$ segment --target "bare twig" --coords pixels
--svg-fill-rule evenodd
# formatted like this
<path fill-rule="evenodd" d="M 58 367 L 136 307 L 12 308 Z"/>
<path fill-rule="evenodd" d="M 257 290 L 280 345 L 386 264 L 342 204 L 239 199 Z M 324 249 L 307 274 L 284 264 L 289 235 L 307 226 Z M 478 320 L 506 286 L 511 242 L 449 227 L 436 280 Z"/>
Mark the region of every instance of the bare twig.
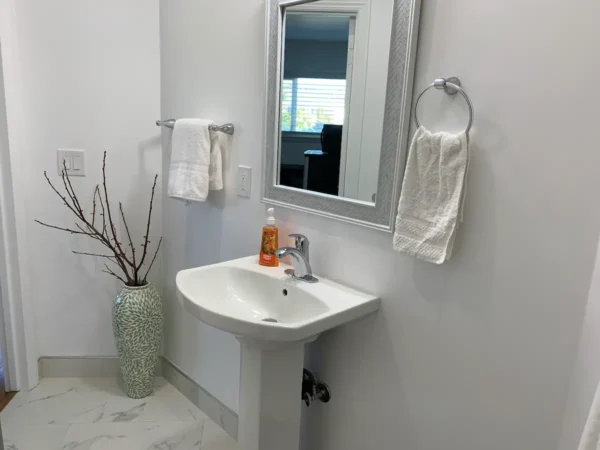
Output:
<path fill-rule="evenodd" d="M 36 219 L 35 222 L 47 227 L 64 231 L 71 233 L 71 234 L 86 235 L 94 239 L 100 239 L 92 232 L 87 232 L 80 226 L 77 223 L 76 226 L 80 231 L 70 229 L 47 224 Z M 114 261 L 121 269 L 125 273 L 127 278 L 131 283 L 135 283 L 135 280 L 129 277 L 129 275 L 125 267 L 116 255 L 109 258 L 114 258 Z M 73 253 L 85 254 L 87 253 L 74 252 Z M 95 256 L 105 256 L 103 255 L 92 255 Z M 108 255 L 104 257 L 109 257 Z"/>
<path fill-rule="evenodd" d="M 138 269 L 142 267 L 146 258 L 149 241 L 149 236 L 151 220 L 153 207 L 153 202 L 155 193 L 155 189 L 157 184 L 158 175 L 156 175 L 154 181 L 152 189 L 150 202 L 148 218 L 147 222 L 146 233 L 144 237 L 143 254 L 141 260 L 139 264 Z"/>
<path fill-rule="evenodd" d="M 88 231 L 84 230 L 79 224 L 76 224 L 76 227 L 91 238 L 100 242 L 106 247 L 114 253 L 115 262 L 126 275 L 127 278 L 133 280 L 129 275 L 128 271 L 123 261 L 118 258 L 118 254 L 113 247 L 109 245 L 110 243 L 100 234 L 96 228 L 92 225 L 90 226 L 84 219 L 84 222 L 88 228 Z"/>
<path fill-rule="evenodd" d="M 99 240 L 99 237 L 95 235 L 95 233 L 91 230 L 90 229 L 86 230 L 81 226 L 79 224 L 75 224 L 76 227 L 84 234 L 86 234 L 90 236 L 90 238 L 97 240 Z"/>
<path fill-rule="evenodd" d="M 54 186 L 50 180 L 48 176 L 46 171 L 44 171 L 44 175 L 47 181 L 50 186 L 54 191 L 61 199 L 67 207 L 68 208 L 78 217 L 79 217 L 78 213 L 71 204 L 67 201 L 66 197 L 61 194 Z"/>
<path fill-rule="evenodd" d="M 87 253 L 75 252 L 72 253 L 94 256 L 104 256 L 108 258 L 113 258 L 115 265 L 116 263 L 126 276 L 126 278 L 132 282 L 134 282 L 134 279 L 130 277 L 127 269 L 124 263 L 119 259 L 118 254 L 113 248 L 106 245 L 106 243 L 102 237 L 98 235 L 97 229 L 88 226 L 89 231 L 84 230 L 79 224 L 76 224 L 76 227 L 91 238 L 100 242 L 113 252 L 114 256 L 91 254 Z"/>
<path fill-rule="evenodd" d="M 34 221 L 44 226 L 55 229 L 68 232 L 72 234 L 90 235 L 90 233 L 83 231 L 79 231 L 70 229 L 47 224 L 36 219 Z"/>
<path fill-rule="evenodd" d="M 79 203 L 79 202 L 76 196 L 67 171 L 66 164 L 66 160 L 63 160 L 62 178 L 65 189 L 67 193 L 71 199 L 74 205 L 81 215 L 83 215 L 83 210 Z"/>
<path fill-rule="evenodd" d="M 129 240 L 129 244 L 131 248 L 132 253 L 132 257 L 134 269 L 134 277 L 138 278 L 137 277 L 137 274 L 139 269 L 136 264 L 135 248 L 133 242 L 128 226 L 126 221 L 125 216 L 121 202 L 119 202 L 119 208 L 120 212 L 126 231 Z"/>
<path fill-rule="evenodd" d="M 87 226 L 90 230 L 88 233 L 79 226 L 77 227 L 82 231 L 77 231 L 73 230 L 49 225 L 39 221 L 36 222 L 46 226 L 75 234 L 83 234 L 94 238 L 98 235 L 100 241 L 117 256 L 119 256 L 119 253 L 110 242 L 108 236 L 103 236 L 101 232 L 100 234 L 93 225 L 88 222 L 84 215 L 78 212 L 75 206 L 72 206 L 66 198 L 55 187 L 49 178 L 46 171 L 44 171 L 44 175 L 48 183 L 52 189 L 59 197 L 73 214 Z M 126 267 L 122 260 L 118 257 L 116 259 L 127 278 L 130 283 L 135 283 L 134 279 L 130 277 Z M 63 171 L 63 183 L 64 181 L 65 174 Z M 68 174 L 65 175 L 68 179 Z M 67 189 L 65 184 L 65 189 Z"/>
<path fill-rule="evenodd" d="M 98 185 L 96 188 L 96 192 L 99 200 L 102 212 L 101 214 L 102 216 L 102 231 L 101 235 L 107 238 L 108 240 L 108 233 L 106 227 L 106 217 L 104 205 L 100 191 Z"/>
<path fill-rule="evenodd" d="M 151 262 L 142 280 L 142 283 L 145 284 L 146 282 L 147 277 L 155 261 L 159 251 L 163 238 L 161 237 L 157 246 L 155 253 Z"/>
<path fill-rule="evenodd" d="M 81 255 L 93 256 L 98 257 L 110 259 L 116 259 L 116 257 L 111 255 L 107 255 L 91 253 L 81 252 L 76 251 L 72 251 L 72 253 L 76 254 Z"/>
<path fill-rule="evenodd" d="M 103 182 L 104 198 L 106 206 L 106 211 L 108 215 L 109 228 L 112 234 L 112 238 L 117 249 L 124 261 L 136 271 L 136 268 L 133 264 L 128 258 L 126 254 L 123 250 L 119 241 L 115 226 L 112 217 L 108 196 L 107 190 L 106 175 L 106 152 L 105 150 L 103 160 L 103 166 L 102 170 L 103 176 Z"/>
<path fill-rule="evenodd" d="M 96 191 L 98 190 L 98 186 L 96 186 L 96 188 L 94 192 L 92 201 L 93 205 L 92 216 L 92 226 L 95 226 L 96 214 Z"/>
<path fill-rule="evenodd" d="M 104 153 L 102 172 L 103 178 L 102 192 L 99 184 L 95 187 L 92 202 L 91 220 L 86 215 L 73 187 L 64 162 L 61 177 L 66 194 L 62 194 L 51 181 L 46 172 L 44 172 L 44 177 L 51 188 L 80 222 L 75 224 L 76 229 L 52 225 L 36 220 L 35 221 L 44 226 L 77 235 L 84 235 L 98 241 L 109 250 L 108 254 L 72 251 L 76 254 L 103 258 L 115 264 L 121 269 L 123 276 L 117 274 L 105 264 L 104 272 L 116 278 L 125 284 L 131 286 L 139 286 L 147 283 L 147 277 L 157 257 L 162 241 L 162 237 L 159 241 L 156 250 L 143 278 L 140 277 L 140 272 L 145 262 L 150 242 L 149 238 L 154 198 L 158 175 L 155 176 L 151 194 L 146 232 L 144 237 L 142 258 L 138 263 L 131 233 L 125 218 L 123 206 L 119 202 L 119 211 L 123 221 L 132 252 L 132 261 L 130 260 L 119 239 L 116 227 L 112 217 L 108 195 L 106 172 L 106 151 Z M 102 216 L 102 225 L 96 226 L 97 213 Z"/>
<path fill-rule="evenodd" d="M 103 272 L 113 276 L 118 279 L 125 284 L 128 284 L 127 281 L 126 281 L 115 273 L 105 264 L 105 269 L 107 270 L 103 270 Z"/>

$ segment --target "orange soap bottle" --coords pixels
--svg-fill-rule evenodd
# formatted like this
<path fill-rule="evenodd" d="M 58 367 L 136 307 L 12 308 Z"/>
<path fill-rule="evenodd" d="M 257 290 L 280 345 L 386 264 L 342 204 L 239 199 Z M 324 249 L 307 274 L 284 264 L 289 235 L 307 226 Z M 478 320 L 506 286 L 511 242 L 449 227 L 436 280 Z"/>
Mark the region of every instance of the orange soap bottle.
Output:
<path fill-rule="evenodd" d="M 279 261 L 275 254 L 275 253 L 278 248 L 278 229 L 275 224 L 274 212 L 274 208 L 269 208 L 268 211 L 267 224 L 263 227 L 262 234 L 260 251 L 259 262 L 260 265 L 271 267 L 276 267 L 279 265 Z"/>

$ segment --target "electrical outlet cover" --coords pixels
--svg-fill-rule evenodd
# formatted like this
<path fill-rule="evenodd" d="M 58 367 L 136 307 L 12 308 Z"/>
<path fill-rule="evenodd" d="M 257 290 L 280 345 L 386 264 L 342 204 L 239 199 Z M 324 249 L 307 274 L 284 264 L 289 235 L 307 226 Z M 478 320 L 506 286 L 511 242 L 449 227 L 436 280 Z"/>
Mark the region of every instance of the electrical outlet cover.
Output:
<path fill-rule="evenodd" d="M 250 198 L 251 194 L 251 167 L 239 165 L 238 168 L 237 193 L 241 197 Z"/>

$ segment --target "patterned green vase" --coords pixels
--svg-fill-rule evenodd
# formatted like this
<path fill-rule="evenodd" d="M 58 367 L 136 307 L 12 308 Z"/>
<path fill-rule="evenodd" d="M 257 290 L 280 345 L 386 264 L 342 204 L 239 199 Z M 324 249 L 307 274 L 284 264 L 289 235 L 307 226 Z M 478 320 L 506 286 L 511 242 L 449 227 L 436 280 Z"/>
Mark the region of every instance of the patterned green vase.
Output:
<path fill-rule="evenodd" d="M 133 287 L 125 286 L 116 297 L 113 309 L 113 330 L 116 342 L 120 363 L 120 370 L 123 378 L 126 394 L 132 398 L 143 398 L 151 394 L 153 390 L 158 361 L 159 350 L 162 336 L 163 318 L 161 297 L 155 287 L 150 285 L 139 287 Z"/>

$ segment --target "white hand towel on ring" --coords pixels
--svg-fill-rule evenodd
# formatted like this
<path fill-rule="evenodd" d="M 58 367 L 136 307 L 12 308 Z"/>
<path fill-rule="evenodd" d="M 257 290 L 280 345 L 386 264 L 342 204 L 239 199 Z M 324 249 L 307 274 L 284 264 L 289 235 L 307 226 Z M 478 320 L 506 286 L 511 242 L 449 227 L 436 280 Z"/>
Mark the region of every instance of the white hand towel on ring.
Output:
<path fill-rule="evenodd" d="M 462 218 L 462 211 L 466 189 L 466 179 L 468 168 L 468 137 L 466 131 L 456 135 L 443 132 L 433 133 L 421 126 L 416 132 L 410 148 L 399 204 L 393 243 L 393 249 L 429 262 L 440 264 L 450 259 L 458 223 Z"/>

